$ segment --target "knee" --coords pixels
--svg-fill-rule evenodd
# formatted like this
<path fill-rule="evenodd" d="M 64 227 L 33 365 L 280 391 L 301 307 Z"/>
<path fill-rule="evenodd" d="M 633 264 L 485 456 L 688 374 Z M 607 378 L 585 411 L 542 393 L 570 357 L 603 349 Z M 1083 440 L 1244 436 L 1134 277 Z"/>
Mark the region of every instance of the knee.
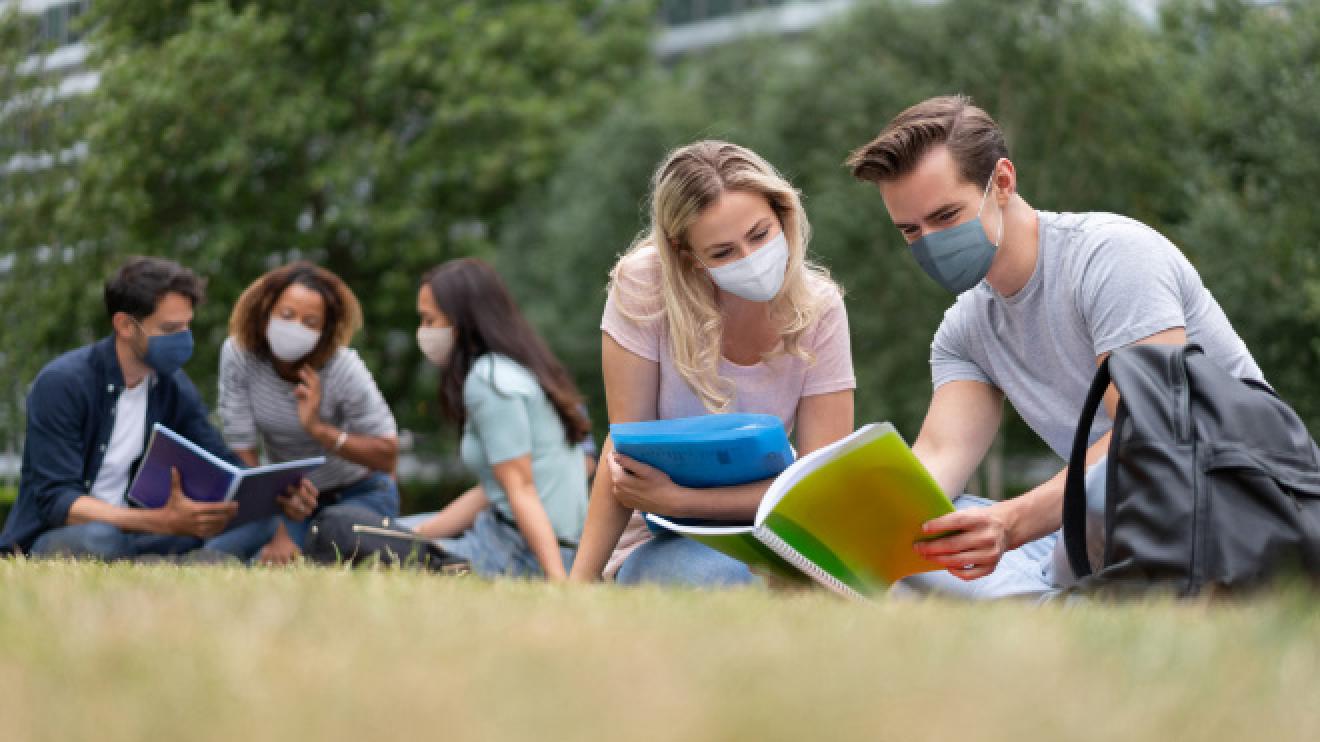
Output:
<path fill-rule="evenodd" d="M 627 585 L 646 584 L 675 585 L 703 587 L 722 587 L 749 584 L 754 579 L 748 567 L 743 563 L 695 541 L 675 536 L 662 536 L 639 547 L 623 564 L 616 577 L 616 582 Z"/>
<path fill-rule="evenodd" d="M 125 550 L 125 534 L 116 527 L 103 523 L 89 523 L 62 527 L 47 532 L 37 539 L 31 550 L 32 556 L 45 557 L 67 557 L 100 559 L 106 561 L 110 561 L 123 557 Z"/>

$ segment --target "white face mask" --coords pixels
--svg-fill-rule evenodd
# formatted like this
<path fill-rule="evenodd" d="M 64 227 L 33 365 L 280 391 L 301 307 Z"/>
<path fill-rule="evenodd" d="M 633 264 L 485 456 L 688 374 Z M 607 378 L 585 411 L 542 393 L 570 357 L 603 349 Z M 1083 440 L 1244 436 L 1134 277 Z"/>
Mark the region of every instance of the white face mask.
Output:
<path fill-rule="evenodd" d="M 419 347 L 428 360 L 434 365 L 442 368 L 446 366 L 453 348 L 455 338 L 453 327 L 419 327 L 417 331 L 417 340 Z"/>
<path fill-rule="evenodd" d="M 268 323 L 266 337 L 272 353 L 277 359 L 289 363 L 299 360 L 307 355 L 315 348 L 321 337 L 321 332 L 309 328 L 296 321 L 275 318 L 271 318 Z"/>
<path fill-rule="evenodd" d="M 788 256 L 788 243 L 782 230 L 778 235 L 747 256 L 728 264 L 708 269 L 713 281 L 723 290 L 747 300 L 757 302 L 768 302 L 778 294 L 784 283 Z"/>

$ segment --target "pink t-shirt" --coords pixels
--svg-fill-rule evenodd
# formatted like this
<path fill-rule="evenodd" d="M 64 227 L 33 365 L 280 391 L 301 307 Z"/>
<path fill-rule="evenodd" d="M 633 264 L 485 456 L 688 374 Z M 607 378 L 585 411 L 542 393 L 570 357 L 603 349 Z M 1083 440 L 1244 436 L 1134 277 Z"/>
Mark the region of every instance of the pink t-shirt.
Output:
<path fill-rule="evenodd" d="M 806 397 L 856 388 L 851 356 L 847 316 L 842 297 L 834 286 L 822 286 L 829 294 L 826 309 L 802 337 L 802 347 L 814 357 L 812 364 L 792 355 L 780 354 L 751 366 L 742 366 L 720 358 L 720 376 L 732 382 L 735 389 L 729 412 L 772 414 L 782 419 L 786 430 L 793 431 L 799 401 Z M 600 328 L 629 352 L 659 364 L 658 419 L 667 419 L 710 414 L 695 391 L 685 381 L 675 366 L 670 347 L 667 321 L 661 314 L 655 321 L 634 322 L 620 310 L 619 301 L 628 302 L 627 308 L 632 314 L 649 315 L 659 306 L 659 294 L 645 289 L 660 286 L 660 265 L 653 247 L 627 258 L 618 276 L 619 287 L 608 297 Z M 639 514 L 634 514 L 604 572 L 612 577 L 629 553 L 651 537 Z M 649 302 L 642 298 L 654 296 Z"/>

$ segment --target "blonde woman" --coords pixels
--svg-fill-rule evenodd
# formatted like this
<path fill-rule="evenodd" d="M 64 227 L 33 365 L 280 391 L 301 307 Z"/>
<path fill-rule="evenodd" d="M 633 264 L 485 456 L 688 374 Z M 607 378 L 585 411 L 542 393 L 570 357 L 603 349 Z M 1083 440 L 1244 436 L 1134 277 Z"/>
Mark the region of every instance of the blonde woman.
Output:
<path fill-rule="evenodd" d="M 758 155 L 736 144 L 704 140 L 671 152 L 652 179 L 651 227 L 614 266 L 602 323 L 602 362 L 610 422 L 615 423 L 733 412 L 777 414 L 794 437 L 800 455 L 828 444 L 852 432 L 854 378 L 842 292 L 825 270 L 806 260 L 809 225 L 796 190 Z M 651 582 L 708 585 L 737 584 L 753 579 L 744 565 L 698 543 L 672 535 L 651 536 L 636 511 L 730 521 L 750 520 L 769 482 L 702 490 L 680 487 L 661 472 L 615 452 L 607 440 L 593 487 L 585 528 L 571 576 L 575 581 L 593 581 L 605 573 L 623 583 Z"/>

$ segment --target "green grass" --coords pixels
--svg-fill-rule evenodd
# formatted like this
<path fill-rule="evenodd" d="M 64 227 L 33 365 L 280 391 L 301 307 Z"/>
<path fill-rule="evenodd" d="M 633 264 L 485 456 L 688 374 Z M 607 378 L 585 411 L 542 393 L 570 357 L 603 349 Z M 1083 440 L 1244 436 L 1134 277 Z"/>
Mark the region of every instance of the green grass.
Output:
<path fill-rule="evenodd" d="M 777 594 L 756 590 L 713 592 L 577 588 L 388 572 L 108 566 L 0 561 L 0 726 L 4 740 L 123 740 L 630 739 L 1157 740 L 1318 739 L 1320 728 L 1320 600 L 1297 591 L 1242 604 L 1149 604 L 1075 607 L 929 602 L 848 603 L 825 594 Z"/>

